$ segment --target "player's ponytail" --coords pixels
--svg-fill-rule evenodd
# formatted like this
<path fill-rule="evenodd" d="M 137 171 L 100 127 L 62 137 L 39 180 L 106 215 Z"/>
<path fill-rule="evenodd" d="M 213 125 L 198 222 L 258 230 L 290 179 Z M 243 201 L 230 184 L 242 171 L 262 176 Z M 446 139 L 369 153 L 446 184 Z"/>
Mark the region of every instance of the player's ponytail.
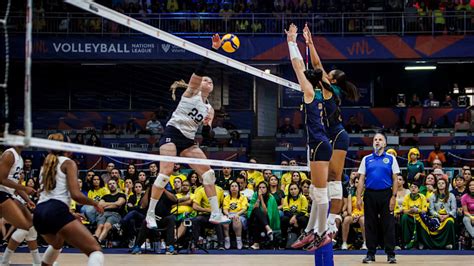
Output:
<path fill-rule="evenodd" d="M 342 71 L 337 69 L 332 71 L 333 73 L 333 77 L 336 81 L 335 85 L 339 86 L 342 90 L 344 93 L 346 98 L 351 101 L 353 102 L 357 102 L 358 101 L 360 97 L 359 92 L 356 86 L 351 82 L 347 81 L 347 77 L 345 73 Z"/>
<path fill-rule="evenodd" d="M 57 167 L 59 162 L 58 157 L 59 151 L 50 151 L 45 160 L 43 164 L 42 171 L 41 176 L 42 174 L 42 180 L 43 190 L 48 191 L 54 190 L 56 186 L 56 179 Z M 54 134 L 50 134 L 48 137 L 49 140 L 64 141 L 64 135 L 60 133 L 56 133 Z"/>
<path fill-rule="evenodd" d="M 170 90 L 172 94 L 172 97 L 173 101 L 176 101 L 176 95 L 175 93 L 178 88 L 186 89 L 188 88 L 188 84 L 183 80 L 178 80 L 180 81 L 176 81 L 170 86 Z"/>

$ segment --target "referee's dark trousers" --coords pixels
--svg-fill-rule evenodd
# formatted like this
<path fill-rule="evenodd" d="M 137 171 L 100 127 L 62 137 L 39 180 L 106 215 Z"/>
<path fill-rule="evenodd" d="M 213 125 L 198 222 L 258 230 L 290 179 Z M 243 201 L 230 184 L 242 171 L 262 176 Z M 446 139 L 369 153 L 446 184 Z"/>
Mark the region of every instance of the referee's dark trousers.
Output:
<path fill-rule="evenodd" d="M 382 190 L 376 190 L 366 189 L 364 193 L 364 209 L 365 225 L 366 243 L 368 250 L 367 254 L 375 257 L 378 239 L 378 234 L 383 233 L 385 252 L 388 256 L 395 255 L 394 251 L 395 241 L 395 220 L 393 215 L 390 211 L 389 207 L 392 194 L 392 188 Z M 377 229 L 380 228 L 379 223 L 381 223 L 383 228 L 383 232 L 377 232 Z"/>

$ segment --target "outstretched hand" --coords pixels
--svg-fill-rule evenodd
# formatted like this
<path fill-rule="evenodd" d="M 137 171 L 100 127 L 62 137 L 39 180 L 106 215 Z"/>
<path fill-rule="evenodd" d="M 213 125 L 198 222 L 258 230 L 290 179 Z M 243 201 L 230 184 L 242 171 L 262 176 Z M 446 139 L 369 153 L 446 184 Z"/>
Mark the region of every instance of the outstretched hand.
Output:
<path fill-rule="evenodd" d="M 308 26 L 306 22 L 304 29 L 303 30 L 303 35 L 305 39 L 307 45 L 312 44 L 313 44 L 312 36 Z"/>
<path fill-rule="evenodd" d="M 220 36 L 217 33 L 212 36 L 212 48 L 216 50 L 217 50 L 221 47 L 221 43 L 222 43 Z"/>
<path fill-rule="evenodd" d="M 297 32 L 298 29 L 296 25 L 292 23 L 289 27 L 289 28 L 287 31 L 285 28 L 285 32 L 287 36 L 287 41 L 290 42 L 296 42 Z"/>

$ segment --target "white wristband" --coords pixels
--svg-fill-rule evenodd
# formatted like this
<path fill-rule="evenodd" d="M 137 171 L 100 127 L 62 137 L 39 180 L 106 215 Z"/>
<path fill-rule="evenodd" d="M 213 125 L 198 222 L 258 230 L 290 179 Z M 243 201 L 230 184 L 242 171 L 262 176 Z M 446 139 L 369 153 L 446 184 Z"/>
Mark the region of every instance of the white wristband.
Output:
<path fill-rule="evenodd" d="M 302 60 L 303 62 L 303 59 L 297 44 L 296 42 L 289 41 L 288 44 L 290 54 L 290 58 L 291 60 L 296 59 Z"/>

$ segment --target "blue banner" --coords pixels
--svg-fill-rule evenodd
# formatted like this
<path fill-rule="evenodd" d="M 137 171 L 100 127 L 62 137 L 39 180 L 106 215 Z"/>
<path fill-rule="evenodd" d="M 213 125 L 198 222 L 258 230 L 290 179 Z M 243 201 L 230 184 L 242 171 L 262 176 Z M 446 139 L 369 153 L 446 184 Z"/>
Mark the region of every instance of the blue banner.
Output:
<path fill-rule="evenodd" d="M 318 47 L 318 51 L 322 60 L 343 60 L 341 61 L 409 59 L 413 60 L 424 59 L 461 58 L 474 57 L 474 36 L 469 35 L 461 36 L 446 36 L 411 36 L 407 37 L 393 36 L 319 37 L 314 38 Z M 148 36 L 138 35 L 117 35 L 92 36 L 62 35 L 57 36 L 41 35 L 34 35 L 33 40 L 33 58 L 41 60 L 191 60 L 200 59 L 196 55 L 179 47 Z M 241 46 L 235 53 L 226 55 L 241 61 L 288 61 L 288 50 L 285 36 L 240 36 Z M 11 46 L 12 58 L 22 58 L 24 54 L 24 37 L 21 35 L 11 36 Z M 210 48 L 211 44 L 210 36 L 204 37 L 189 37 L 185 39 L 201 46 Z M 304 42 L 300 40 L 300 49 L 304 49 Z M 0 53 L 5 52 L 0 48 Z"/>

